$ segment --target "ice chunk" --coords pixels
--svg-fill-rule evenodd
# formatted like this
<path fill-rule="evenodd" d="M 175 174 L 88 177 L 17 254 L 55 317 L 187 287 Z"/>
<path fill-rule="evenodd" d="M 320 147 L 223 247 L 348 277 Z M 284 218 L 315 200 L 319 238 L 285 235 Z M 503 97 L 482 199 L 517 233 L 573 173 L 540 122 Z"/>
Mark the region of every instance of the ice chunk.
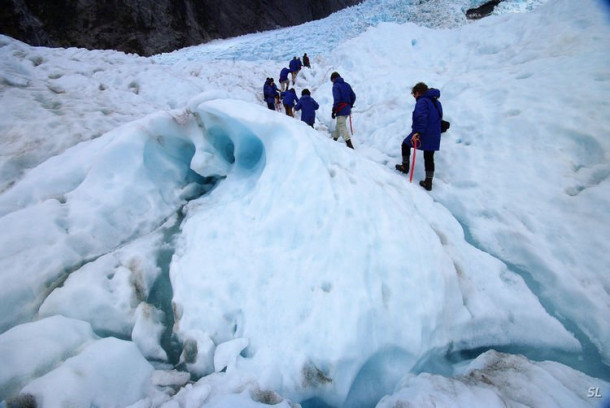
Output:
<path fill-rule="evenodd" d="M 163 317 L 164 313 L 148 303 L 142 302 L 137 307 L 135 313 L 135 322 L 132 334 L 132 339 L 138 346 L 144 356 L 150 359 L 167 361 L 167 354 L 163 349 L 160 344 L 161 337 L 165 329 L 163 322 Z"/>
<path fill-rule="evenodd" d="M 134 343 L 112 338 L 107 338 L 96 341 L 87 347 L 79 354 L 65 361 L 60 367 L 33 381 L 23 388 L 22 393 L 34 395 L 39 405 L 48 408 L 58 408 L 68 406 L 96 406 L 111 407 L 126 406 L 148 396 L 151 392 L 151 379 L 153 368 L 143 357 Z"/>
<path fill-rule="evenodd" d="M 17 326 L 0 335 L 0 400 L 14 396 L 22 387 L 35 378 L 52 370 L 66 359 L 78 353 L 82 346 L 96 339 L 91 327 L 88 323 L 81 321 L 60 316 L 53 316 L 37 321 Z"/>
<path fill-rule="evenodd" d="M 235 365 L 240 354 L 248 345 L 249 343 L 248 339 L 244 338 L 238 338 L 223 343 L 217 346 L 214 356 L 214 368 L 217 373 L 225 369 L 230 370 Z"/>
<path fill-rule="evenodd" d="M 588 407 L 597 406 L 601 398 L 591 398 L 592 391 L 606 392 L 610 384 L 606 382 L 586 375 L 562 364 L 550 361 L 538 362 L 531 361 L 523 356 L 506 354 L 491 350 L 481 355 L 470 364 L 461 375 L 450 378 L 425 373 L 417 376 L 409 375 L 404 378 L 394 394 L 383 399 L 376 407 L 381 408 L 392 408 L 398 406 L 437 407 L 442 406 L 458 408 L 522 406 L 535 407 L 544 407 L 551 406 L 561 408 Z"/>

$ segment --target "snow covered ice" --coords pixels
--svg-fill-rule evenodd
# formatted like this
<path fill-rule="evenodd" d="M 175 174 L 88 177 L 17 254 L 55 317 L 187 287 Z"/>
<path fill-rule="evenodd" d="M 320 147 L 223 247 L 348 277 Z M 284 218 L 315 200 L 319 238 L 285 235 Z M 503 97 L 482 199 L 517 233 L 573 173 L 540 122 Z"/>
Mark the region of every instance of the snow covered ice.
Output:
<path fill-rule="evenodd" d="M 608 406 L 610 390 L 610 249 L 607 242 L 610 200 L 609 177 L 610 12 L 606 3 L 594 0 L 504 1 L 496 15 L 469 24 L 462 13 L 476 1 L 407 2 L 370 0 L 324 19 L 299 26 L 220 41 L 146 59 L 116 52 L 31 47 L 4 36 L 0 37 L 0 133 L 3 153 L 0 160 L 0 397 L 2 406 L 19 406 L 34 398 L 40 406 L 161 407 L 381 407 Z M 392 169 L 400 160 L 400 143 L 409 130 L 413 100 L 409 90 L 419 80 L 439 89 L 450 131 L 443 135 L 433 191 L 428 192 Z M 320 106 L 315 129 L 266 107 L 261 98 L 263 79 L 277 76 L 291 57 L 307 51 L 313 66 L 300 72 L 295 89 L 308 88 Z M 358 95 L 353 117 L 355 151 L 331 139 L 331 75 L 338 70 Z M 422 156 L 417 155 L 415 180 L 424 176 Z"/>

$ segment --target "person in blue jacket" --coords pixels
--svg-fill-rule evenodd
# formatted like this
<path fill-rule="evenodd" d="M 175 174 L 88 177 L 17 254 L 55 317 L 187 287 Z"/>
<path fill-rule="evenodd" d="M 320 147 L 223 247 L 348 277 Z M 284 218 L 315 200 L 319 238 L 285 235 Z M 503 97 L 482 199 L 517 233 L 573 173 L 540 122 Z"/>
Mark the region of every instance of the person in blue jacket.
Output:
<path fill-rule="evenodd" d="M 421 82 L 415 85 L 412 89 L 412 94 L 416 100 L 415 108 L 412 114 L 412 130 L 408 136 L 402 141 L 401 150 L 403 163 L 396 165 L 396 169 L 406 174 L 409 172 L 410 150 L 411 146 L 424 151 L 425 180 L 420 181 L 419 185 L 430 191 L 432 188 L 432 182 L 434 175 L 435 168 L 434 161 L 434 153 L 440 149 L 441 131 L 442 105 L 438 100 L 440 93 L 439 89 L 429 88 L 425 83 Z"/>
<path fill-rule="evenodd" d="M 270 110 L 275 110 L 275 106 L 276 100 L 279 96 L 277 87 L 274 82 L 273 78 L 267 78 L 265 83 L 263 89 L 264 100 L 266 101 L 267 105 Z"/>
<path fill-rule="evenodd" d="M 302 64 L 299 57 L 294 56 L 292 60 L 289 63 L 289 67 L 292 77 L 292 85 L 295 85 L 296 78 L 298 74 L 302 67 Z"/>
<path fill-rule="evenodd" d="M 338 140 L 339 136 L 342 136 L 348 147 L 354 149 L 347 127 L 347 119 L 356 100 L 356 96 L 350 85 L 346 82 L 343 79 L 337 72 L 333 72 L 330 78 L 333 85 L 332 91 L 333 95 L 332 119 L 336 119 L 336 124 L 333 136 L 334 141 Z"/>
<path fill-rule="evenodd" d="M 301 95 L 302 95 L 300 99 L 295 107 L 295 111 L 302 110 L 301 115 L 301 121 L 306 123 L 313 128 L 315 121 L 315 111 L 319 109 L 319 104 L 312 98 L 309 89 L 303 89 Z"/>
<path fill-rule="evenodd" d="M 288 76 L 290 73 L 290 69 L 285 67 L 281 70 L 279 78 L 280 85 L 280 89 L 282 92 L 289 89 L 289 80 Z"/>
<path fill-rule="evenodd" d="M 294 117 L 293 108 L 295 105 L 299 100 L 293 87 L 290 89 L 282 93 L 283 97 L 282 102 L 284 106 L 286 115 Z"/>

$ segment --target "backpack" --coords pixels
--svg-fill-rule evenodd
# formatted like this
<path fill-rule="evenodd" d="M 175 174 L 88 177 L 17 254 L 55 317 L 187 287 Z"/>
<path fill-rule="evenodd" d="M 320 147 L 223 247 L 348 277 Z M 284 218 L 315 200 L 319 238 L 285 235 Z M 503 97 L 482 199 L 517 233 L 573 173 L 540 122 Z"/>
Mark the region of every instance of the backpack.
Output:
<path fill-rule="evenodd" d="M 434 98 L 433 103 L 438 112 L 441 119 L 441 133 L 443 133 L 447 131 L 450 127 L 450 122 L 446 121 L 442 119 L 442 115 L 440 111 L 440 110 L 436 104 L 436 100 Z"/>

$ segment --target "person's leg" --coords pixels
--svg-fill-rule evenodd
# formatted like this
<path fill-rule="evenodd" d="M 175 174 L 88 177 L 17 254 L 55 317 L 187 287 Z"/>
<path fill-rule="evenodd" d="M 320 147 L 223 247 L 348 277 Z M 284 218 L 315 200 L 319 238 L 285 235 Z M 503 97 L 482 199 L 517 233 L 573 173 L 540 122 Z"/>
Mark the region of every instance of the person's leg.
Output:
<path fill-rule="evenodd" d="M 420 181 L 420 185 L 429 191 L 432 189 L 432 182 L 434 175 L 435 170 L 434 159 L 434 155 L 435 151 L 424 151 L 424 161 L 426 176 L 425 180 Z"/>
<path fill-rule="evenodd" d="M 338 133 L 345 141 L 347 145 L 353 149 L 353 146 L 351 142 L 351 138 L 349 132 L 347 128 L 347 116 L 337 116 L 337 120 L 336 129 L 340 133 Z"/>
<path fill-rule="evenodd" d="M 337 116 L 336 119 L 335 128 L 333 134 L 333 138 L 336 142 L 339 137 L 344 137 L 343 138 L 348 146 L 351 145 L 351 140 L 348 144 L 348 141 L 351 139 L 347 130 L 347 126 L 346 122 L 347 118 L 346 116 Z M 350 147 L 353 148 L 353 145 Z"/>
<path fill-rule="evenodd" d="M 394 167 L 398 170 L 406 174 L 410 173 L 409 172 L 410 155 L 411 145 L 411 139 L 412 138 L 408 137 L 403 140 L 401 146 L 402 164 L 398 164 Z"/>
<path fill-rule="evenodd" d="M 335 121 L 335 127 L 332 134 L 333 140 L 337 141 L 340 135 L 339 134 L 339 129 L 338 116 Z"/>
<path fill-rule="evenodd" d="M 424 162 L 425 166 L 426 176 L 427 177 L 433 178 L 435 169 L 434 159 L 434 155 L 435 151 L 424 151 Z"/>

